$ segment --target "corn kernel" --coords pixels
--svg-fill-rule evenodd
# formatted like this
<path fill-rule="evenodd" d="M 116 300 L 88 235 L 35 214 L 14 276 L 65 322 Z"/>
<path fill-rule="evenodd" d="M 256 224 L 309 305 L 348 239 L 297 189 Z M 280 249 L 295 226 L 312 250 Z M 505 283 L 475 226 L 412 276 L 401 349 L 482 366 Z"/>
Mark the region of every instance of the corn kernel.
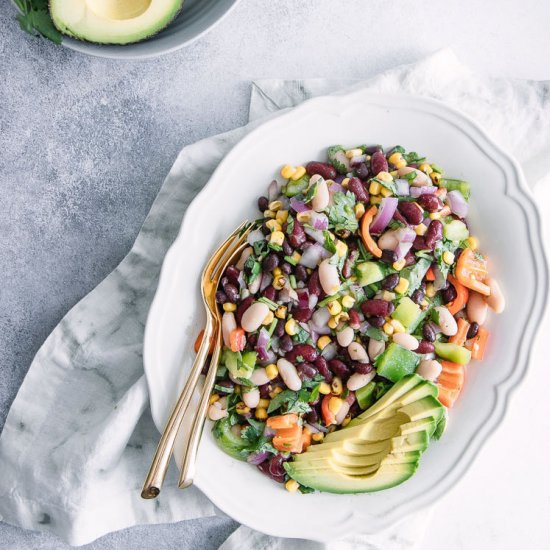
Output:
<path fill-rule="evenodd" d="M 398 170 L 392 170 L 394 171 L 390 171 L 390 175 L 394 178 L 398 177 Z"/>
<path fill-rule="evenodd" d="M 297 491 L 299 488 L 299 483 L 293 479 L 289 479 L 285 484 L 285 486 L 286 490 L 293 493 Z"/>
<path fill-rule="evenodd" d="M 381 181 L 388 183 L 394 180 L 393 179 L 393 178 L 390 173 L 389 173 L 385 171 L 382 171 L 377 174 L 376 178 L 380 180 Z"/>
<path fill-rule="evenodd" d="M 281 268 L 277 267 L 275 267 L 272 272 L 274 277 L 281 277 L 279 276 L 283 275 Z"/>
<path fill-rule="evenodd" d="M 236 406 L 236 411 L 237 413 L 242 415 L 247 414 L 250 412 L 250 408 L 247 406 L 246 406 L 244 402 L 238 402 Z"/>
<path fill-rule="evenodd" d="M 435 171 L 429 174 L 429 175 L 435 185 L 438 185 L 441 181 L 441 174 Z"/>
<path fill-rule="evenodd" d="M 394 328 L 390 323 L 386 322 L 383 326 L 383 328 L 384 332 L 388 335 L 392 335 L 394 332 Z"/>
<path fill-rule="evenodd" d="M 338 300 L 334 300 L 330 302 L 326 306 L 330 314 L 334 316 L 338 314 L 342 311 L 342 307 L 339 301 Z"/>
<path fill-rule="evenodd" d="M 477 238 L 473 236 L 470 236 L 467 240 L 468 247 L 474 251 L 478 249 L 479 243 Z"/>
<path fill-rule="evenodd" d="M 347 312 L 343 312 L 342 310 L 342 312 L 335 316 L 334 317 L 335 322 L 338 324 L 341 322 L 345 322 L 349 320 L 349 315 Z"/>
<path fill-rule="evenodd" d="M 436 292 L 436 291 L 433 284 L 432 283 L 428 283 L 426 286 L 426 288 L 425 295 L 430 298 L 432 298 L 435 296 Z"/>
<path fill-rule="evenodd" d="M 389 189 L 385 187 L 383 187 L 380 192 L 383 197 L 388 197 L 392 195 L 392 191 Z"/>
<path fill-rule="evenodd" d="M 393 263 L 392 266 L 395 270 L 400 271 L 405 267 L 406 261 L 405 259 L 401 259 L 403 260 L 399 260 Z"/>
<path fill-rule="evenodd" d="M 442 256 L 443 260 L 446 264 L 451 265 L 454 261 L 455 257 L 453 253 L 449 251 L 445 251 Z"/>
<path fill-rule="evenodd" d="M 258 407 L 267 409 L 270 403 L 270 401 L 269 399 L 261 398 L 258 403 Z"/>
<path fill-rule="evenodd" d="M 282 167 L 281 172 L 280 172 L 282 177 L 286 179 L 290 179 L 292 175 L 296 172 L 296 168 L 292 167 L 292 166 L 287 164 Z"/>
<path fill-rule="evenodd" d="M 285 324 L 285 331 L 288 335 L 292 336 L 297 334 L 298 331 L 296 321 L 293 319 L 289 319 Z"/>
<path fill-rule="evenodd" d="M 316 433 L 312 434 L 312 440 L 316 442 L 320 442 L 323 441 L 324 437 L 324 433 L 320 432 L 318 433 Z"/>
<path fill-rule="evenodd" d="M 275 312 L 275 316 L 280 319 L 284 319 L 286 317 L 287 311 L 287 307 L 282 305 L 278 307 Z"/>
<path fill-rule="evenodd" d="M 433 212 L 429 214 L 429 218 L 433 220 L 439 220 L 441 217 L 441 213 L 439 212 Z"/>
<path fill-rule="evenodd" d="M 425 308 L 429 306 L 429 302 L 425 299 L 423 299 L 420 304 L 423 308 Z"/>
<path fill-rule="evenodd" d="M 388 158 L 388 162 L 394 165 L 396 165 L 399 161 L 403 160 L 403 158 L 402 153 L 398 152 L 395 152 Z"/>
<path fill-rule="evenodd" d="M 353 149 L 351 149 L 346 151 L 346 153 L 345 153 L 347 158 L 350 159 L 354 157 L 363 155 L 363 151 L 361 149 L 357 148 Z"/>
<path fill-rule="evenodd" d="M 291 256 L 291 258 L 294 262 L 298 263 L 299 262 L 301 258 L 301 254 L 297 251 L 294 251 Z"/>
<path fill-rule="evenodd" d="M 381 187 L 380 183 L 376 182 L 377 181 L 372 181 L 369 186 L 369 193 L 372 195 L 377 195 L 380 193 Z"/>
<path fill-rule="evenodd" d="M 274 388 L 269 394 L 272 399 L 274 398 L 284 390 L 279 386 L 278 386 Z"/>
<path fill-rule="evenodd" d="M 329 400 L 328 408 L 333 414 L 337 414 L 340 410 L 343 404 L 343 400 L 341 398 L 337 397 L 331 397 Z"/>
<path fill-rule="evenodd" d="M 409 285 L 409 281 L 405 278 L 401 277 L 398 284 L 395 288 L 394 290 L 398 293 L 400 294 L 404 294 L 408 289 Z"/>
<path fill-rule="evenodd" d="M 220 396 L 217 394 L 212 394 L 209 399 L 209 404 L 213 404 L 214 403 L 220 399 Z"/>
<path fill-rule="evenodd" d="M 271 380 L 275 379 L 278 375 L 279 373 L 278 368 L 276 364 L 272 363 L 273 364 L 269 364 L 266 368 L 266 374 L 270 380 Z"/>
<path fill-rule="evenodd" d="M 266 316 L 262 322 L 262 325 L 270 325 L 274 319 L 274 315 L 273 311 L 269 311 L 269 312 Z"/>
<path fill-rule="evenodd" d="M 282 229 L 282 225 L 275 219 L 271 219 L 265 223 L 265 226 L 271 231 L 281 231 Z"/>
<path fill-rule="evenodd" d="M 342 298 L 342 306 L 348 309 L 352 308 L 355 303 L 355 299 L 351 296 L 347 295 Z"/>
<path fill-rule="evenodd" d="M 328 345 L 331 343 L 331 340 L 329 336 L 324 335 L 319 338 L 317 342 L 317 347 L 321 350 L 322 350 Z"/>
<path fill-rule="evenodd" d="M 379 196 L 371 196 L 370 199 L 370 203 L 374 205 L 377 205 L 381 203 L 383 197 Z"/>
<path fill-rule="evenodd" d="M 311 219 L 311 215 L 309 211 L 304 211 L 306 212 L 300 212 L 296 214 L 296 218 L 299 222 L 304 223 L 309 223 Z"/>
<path fill-rule="evenodd" d="M 344 427 L 349 424 L 351 420 L 351 416 L 349 415 L 347 415 L 344 419 L 341 425 L 343 427 Z"/>
<path fill-rule="evenodd" d="M 396 163 L 395 166 L 398 169 L 402 168 L 408 165 L 405 159 L 402 159 Z"/>
<path fill-rule="evenodd" d="M 334 377 L 332 382 L 331 385 L 331 393 L 335 395 L 340 395 L 343 391 L 343 385 L 342 380 L 338 377 Z"/>
<path fill-rule="evenodd" d="M 334 318 L 336 317 L 331 317 L 328 322 L 327 324 L 329 328 L 334 329 L 336 329 L 338 325 L 338 321 Z"/>
<path fill-rule="evenodd" d="M 356 219 L 361 219 L 365 212 L 365 207 L 363 203 L 357 203 L 354 208 L 355 214 Z"/>
<path fill-rule="evenodd" d="M 388 291 L 384 291 L 381 298 L 387 301 L 393 301 L 395 298 L 396 297 L 395 293 Z"/>
<path fill-rule="evenodd" d="M 417 168 L 423 172 L 429 175 L 432 173 L 433 173 L 433 169 L 429 164 L 425 163 L 423 163 Z"/>
<path fill-rule="evenodd" d="M 283 276 L 279 276 L 274 278 L 274 280 L 272 284 L 273 286 L 276 290 L 280 290 L 285 286 L 286 282 L 286 278 Z"/>
<path fill-rule="evenodd" d="M 338 240 L 335 245 L 336 248 L 336 252 L 339 258 L 340 258 L 344 257 L 347 253 L 348 249 L 348 246 L 342 241 Z"/>
<path fill-rule="evenodd" d="M 261 407 L 257 407 L 255 411 L 255 417 L 259 420 L 263 420 L 267 419 L 267 415 L 268 416 L 266 408 Z"/>
<path fill-rule="evenodd" d="M 414 229 L 416 234 L 420 236 L 424 236 L 427 231 L 427 226 L 423 223 L 421 223 L 414 227 Z"/>
<path fill-rule="evenodd" d="M 392 319 L 389 323 L 393 327 L 394 331 L 394 333 L 402 333 L 406 332 L 405 328 L 401 322 L 396 319 Z"/>
<path fill-rule="evenodd" d="M 276 217 L 276 213 L 268 209 L 266 209 L 263 214 L 264 218 L 270 219 L 274 219 Z"/>
<path fill-rule="evenodd" d="M 285 237 L 284 233 L 281 231 L 275 231 L 271 234 L 270 238 L 270 242 L 279 246 L 282 246 L 284 241 Z"/>
<path fill-rule="evenodd" d="M 326 382 L 321 382 L 319 386 L 319 393 L 323 395 L 327 395 L 331 393 L 331 389 L 330 385 Z"/>
<path fill-rule="evenodd" d="M 288 210 L 278 210 L 276 213 L 276 219 L 281 225 L 285 223 L 288 219 L 289 214 Z"/>
<path fill-rule="evenodd" d="M 281 209 L 283 205 L 282 201 L 278 200 L 276 200 L 269 203 L 268 208 L 273 211 L 275 212 Z"/>
<path fill-rule="evenodd" d="M 223 310 L 226 312 L 235 312 L 237 308 L 236 304 L 227 302 L 223 304 Z"/>
<path fill-rule="evenodd" d="M 298 166 L 292 176 L 290 178 L 291 180 L 296 181 L 303 177 L 306 173 L 306 168 L 302 166 Z"/>

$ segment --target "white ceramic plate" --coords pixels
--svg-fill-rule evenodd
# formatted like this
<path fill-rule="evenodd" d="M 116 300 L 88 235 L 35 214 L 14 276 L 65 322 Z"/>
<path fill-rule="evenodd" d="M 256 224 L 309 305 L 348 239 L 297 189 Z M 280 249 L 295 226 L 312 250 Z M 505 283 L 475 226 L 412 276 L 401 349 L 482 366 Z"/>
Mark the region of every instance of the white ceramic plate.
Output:
<path fill-rule="evenodd" d="M 187 212 L 179 236 L 168 253 L 146 329 L 144 360 L 150 389 L 152 413 L 157 427 L 161 430 L 193 358 L 192 345 L 203 319 L 198 286 L 200 270 L 213 250 L 240 221 L 257 217 L 256 197 L 262 195 L 282 164 L 300 164 L 315 159 L 323 159 L 326 147 L 332 144 L 380 143 L 387 147 L 398 144 L 421 153 L 444 167 L 449 176 L 469 180 L 473 188 L 469 220 L 490 260 L 491 272 L 501 283 L 508 302 L 504 314 L 490 317 L 492 335 L 486 360 L 468 366 L 466 387 L 451 414 L 447 431 L 441 441 L 432 443 L 413 478 L 398 487 L 378 493 L 361 495 L 291 494 L 247 464 L 233 460 L 216 447 L 208 424 L 200 448 L 196 485 L 222 510 L 241 523 L 272 535 L 328 541 L 353 533 L 368 533 L 377 531 L 434 502 L 459 480 L 481 447 L 503 418 L 510 392 L 518 385 L 525 373 L 532 344 L 546 301 L 548 274 L 541 242 L 538 212 L 517 163 L 492 142 L 473 121 L 437 102 L 408 96 L 380 96 L 362 90 L 351 94 L 313 99 L 255 129 L 229 153 Z"/>

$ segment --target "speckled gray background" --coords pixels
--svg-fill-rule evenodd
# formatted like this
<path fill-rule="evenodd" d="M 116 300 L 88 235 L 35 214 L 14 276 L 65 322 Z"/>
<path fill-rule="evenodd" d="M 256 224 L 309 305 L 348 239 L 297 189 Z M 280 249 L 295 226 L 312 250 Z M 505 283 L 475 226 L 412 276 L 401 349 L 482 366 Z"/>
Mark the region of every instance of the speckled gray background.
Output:
<path fill-rule="evenodd" d="M 0 429 L 35 352 L 66 311 L 113 269 L 129 249 L 153 199 L 181 146 L 242 124 L 246 119 L 250 79 L 266 77 L 316 77 L 363 78 L 394 65 L 413 61 L 448 44 L 475 69 L 489 74 L 527 78 L 550 78 L 546 22 L 550 15 L 549 3 L 529 10 L 521 0 L 495 2 L 422 0 L 392 3 L 380 0 L 279 0 L 275 2 L 245 0 L 210 34 L 186 49 L 161 58 L 140 62 L 118 62 L 86 57 L 22 34 L 13 19 L 15 12 L 7 0 L 2 0 L 0 11 Z M 164 526 L 142 526 L 109 535 L 84 548 L 103 549 L 153 548 L 216 548 L 237 525 L 230 520 L 211 519 Z M 0 523 L 0 548 L 59 549 L 67 547 L 52 536 L 28 532 Z"/>

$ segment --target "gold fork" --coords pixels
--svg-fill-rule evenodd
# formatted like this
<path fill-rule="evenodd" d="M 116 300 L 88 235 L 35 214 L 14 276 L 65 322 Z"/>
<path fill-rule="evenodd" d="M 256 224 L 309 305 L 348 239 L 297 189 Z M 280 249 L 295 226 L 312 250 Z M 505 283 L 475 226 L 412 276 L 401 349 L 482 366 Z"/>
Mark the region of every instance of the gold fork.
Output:
<path fill-rule="evenodd" d="M 209 399 L 216 379 L 217 367 L 222 346 L 222 334 L 220 314 L 215 298 L 215 287 L 208 298 L 208 306 L 217 323 L 218 328 L 215 337 L 214 348 L 209 368 L 202 391 L 199 404 L 196 410 L 189 433 L 184 451 L 182 467 L 180 474 L 179 487 L 183 489 L 190 486 L 193 482 L 195 473 L 195 467 L 199 444 L 206 415 L 209 404 Z M 247 243 L 243 243 L 238 248 L 234 250 L 224 267 L 233 263 L 247 246 Z"/>
<path fill-rule="evenodd" d="M 160 492 L 170 461 L 178 432 L 190 403 L 203 366 L 206 361 L 211 339 L 214 329 L 214 324 L 216 320 L 216 339 L 214 351 L 219 353 L 219 316 L 215 302 L 215 295 L 220 277 L 228 263 L 234 256 L 234 251 L 241 248 L 253 225 L 248 222 L 244 222 L 236 228 L 215 252 L 203 270 L 201 277 L 201 293 L 206 312 L 206 322 L 201 344 L 190 371 L 187 381 L 169 418 L 159 443 L 141 493 L 142 498 L 149 499 L 157 497 Z"/>

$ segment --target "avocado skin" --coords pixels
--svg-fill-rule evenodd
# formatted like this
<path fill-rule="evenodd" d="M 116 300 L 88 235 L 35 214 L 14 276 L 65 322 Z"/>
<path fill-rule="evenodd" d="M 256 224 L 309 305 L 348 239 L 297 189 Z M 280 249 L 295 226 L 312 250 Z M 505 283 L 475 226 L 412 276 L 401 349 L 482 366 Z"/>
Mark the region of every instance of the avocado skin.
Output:
<path fill-rule="evenodd" d="M 177 17 L 180 13 L 183 7 L 184 0 L 179 0 L 179 6 L 176 11 L 172 14 L 171 18 L 164 23 L 164 25 L 158 28 L 154 29 L 150 32 L 138 38 L 126 41 L 98 41 L 80 36 L 74 33 L 68 28 L 57 21 L 52 10 L 52 3 L 56 0 L 49 0 L 48 5 L 48 10 L 53 23 L 57 30 L 66 36 L 80 41 L 98 45 L 125 45 L 138 43 L 149 39 L 158 34 L 169 26 Z"/>

